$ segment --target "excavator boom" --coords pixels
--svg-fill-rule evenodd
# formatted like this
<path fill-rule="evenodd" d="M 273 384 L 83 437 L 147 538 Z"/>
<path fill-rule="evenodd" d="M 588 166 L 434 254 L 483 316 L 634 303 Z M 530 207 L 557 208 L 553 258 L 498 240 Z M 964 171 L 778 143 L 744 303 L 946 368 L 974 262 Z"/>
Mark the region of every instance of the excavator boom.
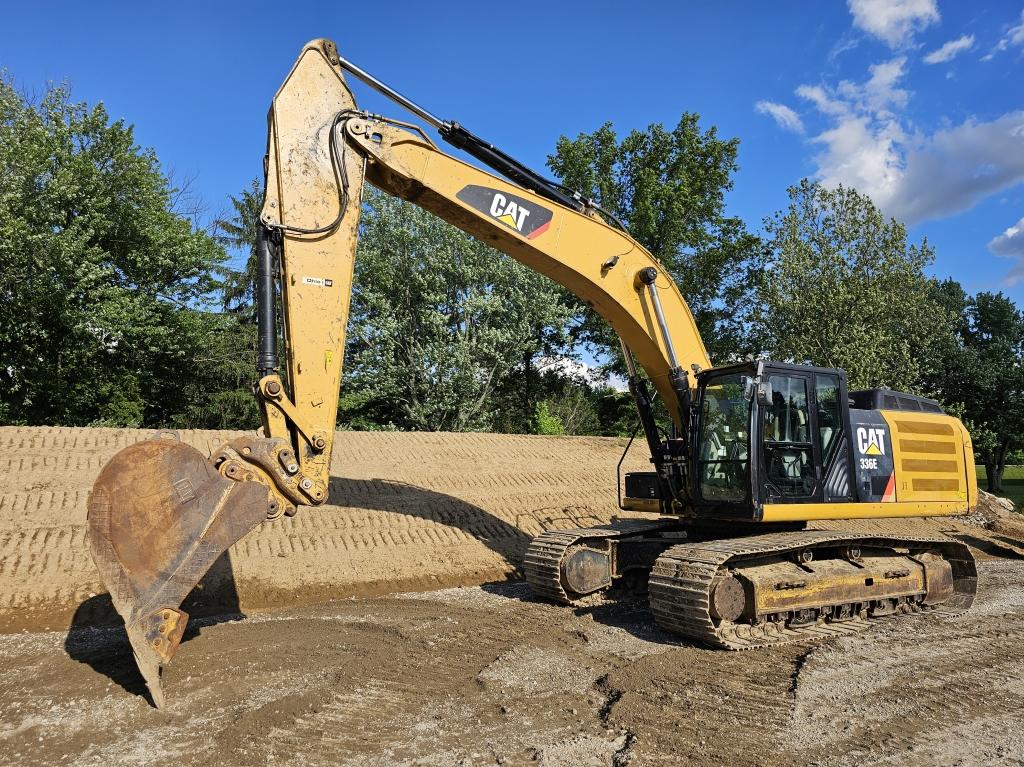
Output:
<path fill-rule="evenodd" d="M 256 392 L 262 415 L 262 434 L 223 445 L 208 459 L 168 434 L 123 450 L 100 473 L 89 500 L 89 540 L 98 570 L 124 620 L 137 662 L 157 706 L 163 705 L 159 671 L 175 653 L 188 617 L 179 606 L 220 554 L 263 521 L 326 501 L 364 178 L 385 191 L 419 205 L 569 288 L 609 321 L 647 372 L 681 428 L 684 424 L 679 406 L 681 370 L 710 365 L 691 313 L 671 278 L 650 254 L 624 232 L 609 225 L 580 201 L 456 124 L 442 122 L 406 99 L 398 98 L 462 148 L 500 168 L 520 183 L 512 183 L 444 154 L 417 127 L 360 113 L 345 78 L 341 59 L 333 42 L 318 39 L 306 45 L 275 97 L 269 113 L 265 197 L 259 241 L 257 295 L 260 346 Z M 286 376 L 278 371 L 278 316 L 284 327 Z M 394 93 L 359 69 L 362 78 Z M 280 308 L 275 303 L 275 282 L 280 286 Z"/>

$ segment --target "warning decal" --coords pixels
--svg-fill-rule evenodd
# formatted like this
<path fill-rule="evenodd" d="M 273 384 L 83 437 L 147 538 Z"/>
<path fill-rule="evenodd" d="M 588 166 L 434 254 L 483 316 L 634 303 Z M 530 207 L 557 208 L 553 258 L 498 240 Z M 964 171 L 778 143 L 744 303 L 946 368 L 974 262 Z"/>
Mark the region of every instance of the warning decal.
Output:
<path fill-rule="evenodd" d="M 322 287 L 333 287 L 333 280 L 328 278 L 323 278 L 308 276 L 304 276 L 302 280 L 304 284 Z"/>

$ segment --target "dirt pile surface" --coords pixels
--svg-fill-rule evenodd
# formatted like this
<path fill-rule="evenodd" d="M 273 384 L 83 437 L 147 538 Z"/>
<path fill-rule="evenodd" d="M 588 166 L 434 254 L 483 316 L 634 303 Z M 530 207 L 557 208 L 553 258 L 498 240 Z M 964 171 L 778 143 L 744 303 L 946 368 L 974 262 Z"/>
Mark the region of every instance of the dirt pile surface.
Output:
<path fill-rule="evenodd" d="M 1024 539 L 1024 516 L 1016 510 L 1013 502 L 1008 499 L 993 495 L 982 490 L 979 494 L 979 504 L 972 517 L 977 524 L 998 534 L 1009 536 L 1016 540 Z"/>
<path fill-rule="evenodd" d="M 886 621 L 864 633 L 820 643 L 736 653 L 694 647 L 658 629 L 643 601 L 603 602 L 576 610 L 535 601 L 524 584 L 511 583 L 342 601 L 234 622 L 205 623 L 192 629 L 165 678 L 169 709 L 150 708 L 121 628 L 0 635 L 0 764 L 148 765 L 560 765 L 737 765 L 1024 765 L 1020 712 L 1024 706 L 1024 561 L 981 562 L 979 599 L 970 613 L 952 618 L 927 614 Z"/>
<path fill-rule="evenodd" d="M 236 612 L 332 598 L 486 582 L 514 575 L 529 538 L 548 529 L 600 524 L 617 514 L 615 469 L 625 442 L 617 439 L 544 437 L 522 435 L 340 432 L 333 455 L 329 504 L 263 525 L 222 557 L 184 608 L 193 615 Z M 119 450 L 154 434 L 143 430 L 0 427 L 0 630 L 110 624 L 115 619 L 86 544 L 86 500 L 101 467 Z M 207 455 L 241 432 L 183 431 L 182 440 Z M 628 469 L 645 468 L 640 449 L 633 449 Z"/>

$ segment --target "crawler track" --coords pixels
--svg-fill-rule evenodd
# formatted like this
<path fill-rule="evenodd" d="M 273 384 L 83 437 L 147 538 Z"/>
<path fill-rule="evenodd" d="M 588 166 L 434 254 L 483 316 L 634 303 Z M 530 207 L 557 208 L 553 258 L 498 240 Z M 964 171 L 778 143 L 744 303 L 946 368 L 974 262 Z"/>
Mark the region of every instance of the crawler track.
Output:
<path fill-rule="evenodd" d="M 849 634 L 864 630 L 874 619 L 866 608 L 840 621 L 827 616 L 799 626 L 771 620 L 758 623 L 715 621 L 710 610 L 710 592 L 715 576 L 723 570 L 754 560 L 809 549 L 840 547 L 851 543 L 863 547 L 926 549 L 937 550 L 953 566 L 954 596 L 939 605 L 927 606 L 909 601 L 898 606 L 901 613 L 926 610 L 955 615 L 968 609 L 973 601 L 977 586 L 976 564 L 967 546 L 947 538 L 927 537 L 885 537 L 864 533 L 810 530 L 681 543 L 666 548 L 650 572 L 648 587 L 651 610 L 660 626 L 702 643 L 732 651 Z M 599 546 L 609 541 L 659 532 L 678 525 L 671 520 L 621 522 L 605 526 L 548 532 L 532 540 L 524 557 L 524 569 L 527 581 L 536 595 L 565 604 L 571 604 L 583 597 L 567 588 L 562 570 L 565 557 L 573 546 L 590 543 Z M 871 602 L 867 594 L 860 602 Z"/>
<path fill-rule="evenodd" d="M 953 566 L 955 596 L 931 609 L 954 614 L 967 610 L 973 601 L 977 586 L 976 566 L 968 548 L 964 545 L 947 539 L 929 538 L 885 538 L 829 531 L 799 531 L 735 539 L 679 544 L 667 549 L 656 562 L 649 579 L 649 594 L 651 609 L 658 623 L 667 629 L 706 644 L 732 650 L 738 650 L 853 633 L 866 627 L 870 620 L 865 613 L 840 622 L 821 619 L 812 624 L 792 627 L 768 620 L 757 625 L 714 621 L 709 610 L 711 585 L 715 574 L 724 568 L 748 560 L 811 548 L 855 543 L 862 546 L 895 547 L 925 547 L 939 550 Z M 920 606 L 908 604 L 906 610 L 918 611 Z"/>

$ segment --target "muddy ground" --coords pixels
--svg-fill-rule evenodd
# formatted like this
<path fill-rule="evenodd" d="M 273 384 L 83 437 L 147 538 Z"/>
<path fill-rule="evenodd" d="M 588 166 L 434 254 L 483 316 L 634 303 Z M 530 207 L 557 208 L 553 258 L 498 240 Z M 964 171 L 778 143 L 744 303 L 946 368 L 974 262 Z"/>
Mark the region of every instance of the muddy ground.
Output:
<path fill-rule="evenodd" d="M 951 535 L 974 546 L 982 559 L 980 592 L 974 609 L 963 617 L 917 616 L 882 623 L 861 636 L 738 654 L 695 647 L 657 629 L 643 600 L 626 597 L 572 609 L 534 600 L 517 574 L 528 538 L 547 529 L 596 524 L 615 516 L 615 470 L 623 445 L 615 440 L 492 435 L 340 434 L 332 465 L 331 504 L 265 525 L 230 549 L 185 606 L 195 619 L 164 679 L 169 708 L 153 710 L 85 545 L 85 498 L 98 470 L 118 449 L 150 435 L 130 430 L 0 428 L 0 765 L 519 765 L 963 765 L 1024 764 L 1024 547 L 1022 517 L 989 498 L 972 518 L 838 523 L 850 531 Z M 185 432 L 181 438 L 206 453 L 234 435 L 222 432 Z"/>
<path fill-rule="evenodd" d="M 1024 764 L 1024 559 L 982 561 L 980 595 L 972 612 L 961 617 L 915 616 L 883 622 L 861 636 L 739 654 L 710 650 L 681 642 L 655 627 L 643 601 L 625 599 L 574 609 L 538 602 L 521 582 L 347 600 L 233 621 L 206 621 L 190 635 L 164 676 L 169 709 L 151 709 L 121 627 L 0 635 L 0 764 L 360 765 L 865 765 L 967 765 Z"/>

